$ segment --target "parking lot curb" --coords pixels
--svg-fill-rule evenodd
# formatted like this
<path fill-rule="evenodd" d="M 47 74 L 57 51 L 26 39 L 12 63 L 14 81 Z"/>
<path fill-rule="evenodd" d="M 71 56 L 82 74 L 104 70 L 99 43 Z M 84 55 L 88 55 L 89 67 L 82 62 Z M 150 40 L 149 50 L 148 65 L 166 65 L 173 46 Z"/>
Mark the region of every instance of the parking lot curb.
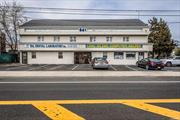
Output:
<path fill-rule="evenodd" d="M 115 77 L 128 76 L 126 77 L 133 76 L 152 76 L 156 77 L 161 76 L 168 77 L 172 76 L 180 77 L 180 72 L 170 71 L 0 71 L 0 77 L 42 77 L 40 76 L 48 77 Z"/>

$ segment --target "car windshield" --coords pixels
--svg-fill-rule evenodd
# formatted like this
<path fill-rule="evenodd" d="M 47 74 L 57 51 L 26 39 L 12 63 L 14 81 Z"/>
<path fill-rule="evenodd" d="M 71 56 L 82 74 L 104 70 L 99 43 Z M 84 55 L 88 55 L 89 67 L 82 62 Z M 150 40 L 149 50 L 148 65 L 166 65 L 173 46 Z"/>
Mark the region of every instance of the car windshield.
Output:
<path fill-rule="evenodd" d="M 173 59 L 175 57 L 170 56 L 172 57 L 168 57 L 168 59 Z"/>
<path fill-rule="evenodd" d="M 97 58 L 94 60 L 101 61 L 105 61 L 107 59 L 103 57 L 99 58 Z"/>
<path fill-rule="evenodd" d="M 158 59 L 154 59 L 150 58 L 149 60 L 153 62 L 162 62 Z"/>

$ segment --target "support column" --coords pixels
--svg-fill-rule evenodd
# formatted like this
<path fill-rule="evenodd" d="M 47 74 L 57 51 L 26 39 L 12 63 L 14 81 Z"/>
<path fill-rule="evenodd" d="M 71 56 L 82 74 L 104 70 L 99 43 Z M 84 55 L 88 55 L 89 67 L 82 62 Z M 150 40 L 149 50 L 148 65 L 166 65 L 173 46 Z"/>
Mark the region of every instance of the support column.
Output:
<path fill-rule="evenodd" d="M 148 58 L 148 52 L 144 52 L 144 58 Z"/>
<path fill-rule="evenodd" d="M 22 63 L 22 51 L 20 51 L 20 61 L 19 61 L 21 65 Z"/>

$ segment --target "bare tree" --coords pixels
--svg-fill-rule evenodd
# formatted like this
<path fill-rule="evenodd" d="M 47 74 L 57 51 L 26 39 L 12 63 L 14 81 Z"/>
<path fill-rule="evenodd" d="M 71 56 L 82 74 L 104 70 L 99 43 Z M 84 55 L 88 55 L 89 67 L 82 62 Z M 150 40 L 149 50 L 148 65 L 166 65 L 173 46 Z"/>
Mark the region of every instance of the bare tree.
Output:
<path fill-rule="evenodd" d="M 6 46 L 5 42 L 6 38 L 4 33 L 0 31 L 0 54 L 4 52 L 6 52 Z"/>
<path fill-rule="evenodd" d="M 9 46 L 12 51 L 17 51 L 18 45 L 19 36 L 18 35 L 18 30 L 19 26 L 25 22 L 26 20 L 24 16 L 23 15 L 23 7 L 20 6 L 22 5 L 16 4 L 18 3 L 14 1 L 12 4 L 6 2 L 0 3 L 0 26 L 1 24 L 0 30 L 6 34 L 6 42 L 7 46 Z"/>

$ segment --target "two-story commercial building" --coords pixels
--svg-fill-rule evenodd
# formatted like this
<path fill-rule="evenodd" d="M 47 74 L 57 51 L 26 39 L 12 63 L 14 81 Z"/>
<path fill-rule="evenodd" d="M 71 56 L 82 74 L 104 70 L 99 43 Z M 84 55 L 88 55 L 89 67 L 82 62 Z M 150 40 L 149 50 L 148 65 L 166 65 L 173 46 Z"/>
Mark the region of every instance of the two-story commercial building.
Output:
<path fill-rule="evenodd" d="M 42 20 L 32 20 L 22 25 L 19 31 L 20 35 L 19 49 L 20 53 L 21 63 L 26 64 L 89 64 L 92 58 L 97 57 L 106 57 L 110 64 L 135 64 L 137 60 L 148 57 L 148 52 L 152 50 L 152 44 L 148 42 L 149 27 L 139 19 L 132 19 L 104 20 L 100 19 L 94 20 L 62 20 L 44 19 Z"/>

